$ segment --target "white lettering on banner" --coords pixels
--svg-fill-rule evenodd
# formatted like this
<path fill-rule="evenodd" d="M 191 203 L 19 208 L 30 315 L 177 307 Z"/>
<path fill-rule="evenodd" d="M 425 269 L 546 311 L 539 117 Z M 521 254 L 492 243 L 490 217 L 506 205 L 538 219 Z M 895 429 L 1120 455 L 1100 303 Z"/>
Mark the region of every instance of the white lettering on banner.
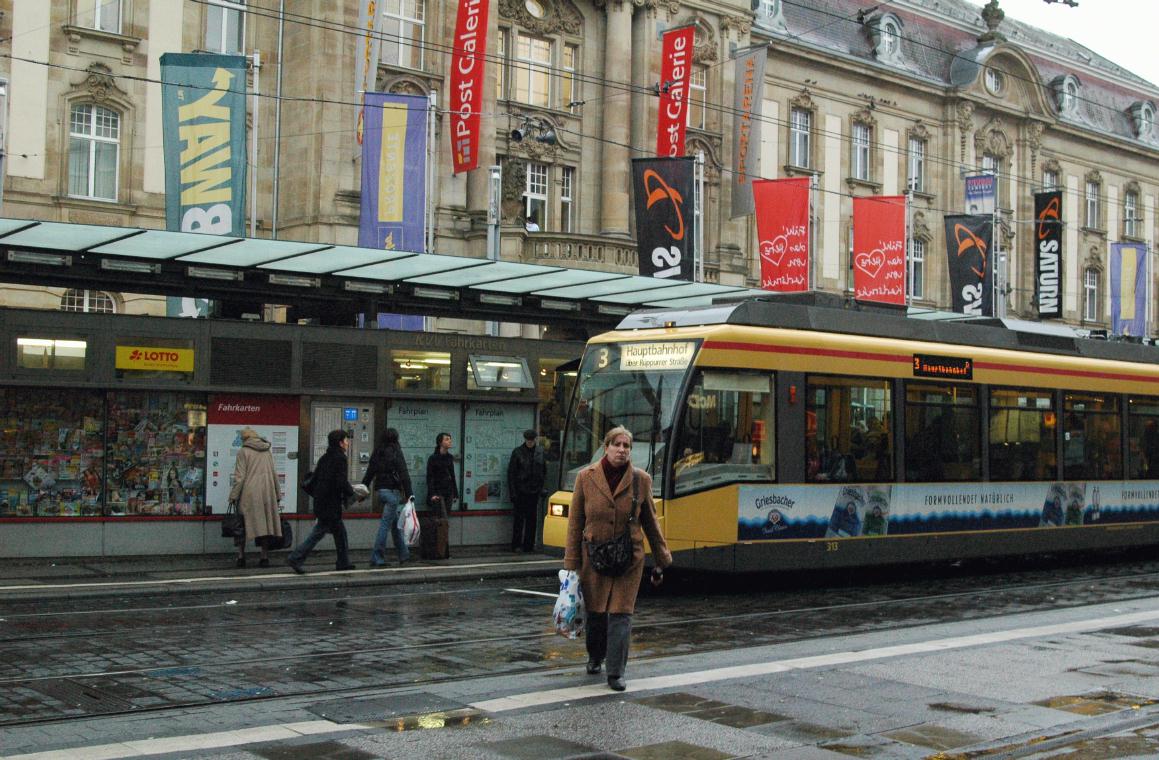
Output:
<path fill-rule="evenodd" d="M 1059 303 L 1059 268 L 1058 241 L 1052 240 L 1048 241 L 1041 241 L 1039 245 L 1039 309 L 1045 311 L 1054 311 L 1058 309 Z"/>
<path fill-rule="evenodd" d="M 982 303 L 983 289 L 982 285 L 967 285 L 962 288 L 961 293 L 964 303 L 963 313 L 978 316 L 982 316 Z"/>
<path fill-rule="evenodd" d="M 486 46 L 486 18 L 488 5 L 480 0 L 463 0 L 459 4 L 454 41 L 452 64 L 450 115 L 453 156 L 453 171 L 457 173 L 474 169 L 478 160 L 477 152 L 479 111 L 475 106 L 481 97 L 483 60 L 477 57 Z"/>

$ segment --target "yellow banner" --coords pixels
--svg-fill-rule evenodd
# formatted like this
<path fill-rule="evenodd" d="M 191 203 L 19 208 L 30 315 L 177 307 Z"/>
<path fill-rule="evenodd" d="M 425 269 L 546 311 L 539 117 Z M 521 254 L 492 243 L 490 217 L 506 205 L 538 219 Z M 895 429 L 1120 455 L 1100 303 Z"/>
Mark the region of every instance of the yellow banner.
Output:
<path fill-rule="evenodd" d="M 379 167 L 379 185 L 378 222 L 403 222 L 403 209 L 408 108 L 403 104 L 384 103 L 382 107 L 382 125 Z"/>
<path fill-rule="evenodd" d="M 115 369 L 147 371 L 167 371 L 189 373 L 194 372 L 194 349 L 148 347 L 126 346 L 116 346 Z"/>

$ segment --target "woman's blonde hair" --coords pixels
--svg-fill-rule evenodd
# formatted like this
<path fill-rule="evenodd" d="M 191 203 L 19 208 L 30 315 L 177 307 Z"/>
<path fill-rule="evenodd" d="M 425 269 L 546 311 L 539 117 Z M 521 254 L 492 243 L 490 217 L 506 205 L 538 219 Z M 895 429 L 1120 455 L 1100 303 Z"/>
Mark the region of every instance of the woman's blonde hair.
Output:
<path fill-rule="evenodd" d="M 616 426 L 607 432 L 604 437 L 603 442 L 604 447 L 606 448 L 612 443 L 614 439 L 622 435 L 627 437 L 630 445 L 633 440 L 633 435 L 625 426 Z"/>

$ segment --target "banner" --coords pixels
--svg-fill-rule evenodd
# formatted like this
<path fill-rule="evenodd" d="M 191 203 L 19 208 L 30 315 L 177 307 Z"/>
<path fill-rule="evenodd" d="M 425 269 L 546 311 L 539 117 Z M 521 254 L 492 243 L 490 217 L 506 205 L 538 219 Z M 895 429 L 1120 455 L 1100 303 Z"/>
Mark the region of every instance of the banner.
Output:
<path fill-rule="evenodd" d="M 905 284 L 906 196 L 853 197 L 853 266 L 854 296 L 856 300 L 905 305 Z"/>
<path fill-rule="evenodd" d="M 1062 191 L 1040 192 L 1034 195 L 1035 211 L 1035 232 L 1034 243 L 1036 247 L 1035 268 L 1035 302 L 1040 318 L 1062 318 L 1061 287 L 1062 278 L 1061 265 L 1061 244 L 1062 232 L 1061 209 Z"/>
<path fill-rule="evenodd" d="M 733 144 L 733 181 L 731 211 L 732 218 L 751 214 L 755 211 L 751 180 L 759 175 L 759 166 L 764 76 L 767 57 L 767 47 L 762 45 L 735 58 L 735 78 Z"/>
<path fill-rule="evenodd" d="M 996 209 L 997 177 L 991 174 L 965 176 L 965 210 L 967 214 L 994 214 Z"/>
<path fill-rule="evenodd" d="M 635 202 L 639 266 L 641 276 L 678 279 L 692 281 L 695 238 L 695 217 L 693 204 L 694 182 L 694 160 L 690 158 L 660 158 L 656 159 L 633 159 L 633 187 Z"/>
<path fill-rule="evenodd" d="M 365 93 L 365 137 L 362 147 L 361 204 L 358 246 L 390 250 L 424 251 L 425 246 L 426 158 L 426 127 L 428 98 L 418 95 Z"/>
<path fill-rule="evenodd" d="M 356 42 L 355 73 L 355 97 L 359 102 L 363 102 L 363 94 L 375 88 L 377 70 L 381 47 L 381 35 L 385 19 L 384 13 L 380 11 L 377 0 L 359 0 L 358 38 Z M 364 116 L 365 104 L 359 110 L 356 134 L 359 145 L 364 138 Z"/>
<path fill-rule="evenodd" d="M 992 233 L 992 217 L 988 215 L 945 215 L 944 220 L 953 311 L 974 316 L 993 316 L 993 279 L 991 261 Z"/>
<path fill-rule="evenodd" d="M 480 135 L 480 111 L 482 106 L 489 5 L 488 0 L 459 0 L 452 55 L 449 99 L 450 133 L 454 174 L 470 171 L 478 166 L 478 150 Z"/>
<path fill-rule="evenodd" d="M 808 291 L 810 261 L 809 220 L 811 180 L 807 177 L 773 180 L 755 180 L 751 183 L 755 202 L 755 213 L 761 270 L 761 287 L 766 290 L 781 292 Z"/>
<path fill-rule="evenodd" d="M 1147 247 L 1140 243 L 1112 243 L 1110 261 L 1111 313 L 1112 335 L 1142 337 L 1146 333 L 1147 273 Z"/>
<path fill-rule="evenodd" d="M 695 27 L 690 25 L 665 31 L 662 37 L 662 57 L 660 71 L 659 101 L 656 154 L 660 157 L 678 158 L 684 155 L 688 102 L 688 89 L 691 71 Z"/>

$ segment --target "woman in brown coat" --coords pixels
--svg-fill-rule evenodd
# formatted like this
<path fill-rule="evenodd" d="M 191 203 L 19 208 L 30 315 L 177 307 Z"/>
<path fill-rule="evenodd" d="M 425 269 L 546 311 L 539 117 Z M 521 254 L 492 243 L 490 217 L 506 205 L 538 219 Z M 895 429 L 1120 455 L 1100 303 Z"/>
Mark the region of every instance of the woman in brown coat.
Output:
<path fill-rule="evenodd" d="M 261 553 L 260 567 L 269 567 L 268 551 L 271 546 L 277 548 L 281 546 L 281 521 L 278 507 L 282 495 L 269 442 L 261 438 L 257 432 L 247 427 L 241 431 L 242 445 L 237 456 L 229 498 L 231 502 L 237 503 L 239 512 L 244 518 L 246 536 L 242 539 L 236 539 L 238 552 L 236 567 L 245 567 L 245 545 L 252 541 L 258 545 Z"/>
<path fill-rule="evenodd" d="M 631 620 L 644 569 L 643 538 L 647 536 L 655 562 L 650 579 L 655 586 L 662 582 L 663 569 L 671 565 L 672 559 L 658 523 L 652 498 L 652 480 L 649 474 L 629 463 L 633 435 L 625 427 L 615 427 L 604 438 L 605 457 L 581 471 L 577 478 L 570 508 L 564 563 L 565 570 L 579 570 L 587 614 L 586 641 L 588 656 L 587 673 L 598 674 L 606 658 L 608 686 L 620 692 L 626 688 L 623 680 L 628 654 Z M 618 537 L 630 523 L 633 545 L 633 562 L 618 578 L 601 575 L 591 565 L 585 542 L 599 543 Z M 633 479 L 638 496 L 637 517 L 629 523 L 633 508 Z"/>

